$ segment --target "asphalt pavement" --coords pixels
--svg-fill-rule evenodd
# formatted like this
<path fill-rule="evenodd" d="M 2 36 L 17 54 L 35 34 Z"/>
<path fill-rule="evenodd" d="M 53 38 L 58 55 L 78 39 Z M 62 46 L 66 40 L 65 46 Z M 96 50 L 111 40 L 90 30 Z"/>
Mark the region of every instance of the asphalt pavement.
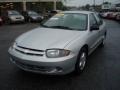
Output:
<path fill-rule="evenodd" d="M 0 90 L 120 90 L 120 24 L 114 21 L 106 20 L 105 21 L 107 25 L 107 31 L 108 29 L 106 43 L 104 48 L 98 48 L 89 56 L 87 66 L 82 74 L 78 76 L 76 76 L 72 73 L 67 75 L 59 76 L 44 75 L 27 72 L 23 71 L 18 68 L 13 64 L 9 61 L 9 59 L 7 51 L 9 47 L 15 39 L 17 37 L 21 34 L 39 26 L 39 24 L 32 23 L 28 24 L 17 24 L 0 26 Z"/>

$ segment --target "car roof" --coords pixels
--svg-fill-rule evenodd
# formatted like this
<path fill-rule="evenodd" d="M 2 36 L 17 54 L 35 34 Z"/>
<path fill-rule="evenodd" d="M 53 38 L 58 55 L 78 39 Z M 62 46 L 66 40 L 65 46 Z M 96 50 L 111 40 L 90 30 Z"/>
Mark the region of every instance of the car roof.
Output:
<path fill-rule="evenodd" d="M 26 11 L 29 12 L 35 12 L 37 11 L 31 10 Z"/>
<path fill-rule="evenodd" d="M 77 13 L 88 14 L 93 13 L 95 12 L 89 11 L 63 11 L 63 13 Z"/>

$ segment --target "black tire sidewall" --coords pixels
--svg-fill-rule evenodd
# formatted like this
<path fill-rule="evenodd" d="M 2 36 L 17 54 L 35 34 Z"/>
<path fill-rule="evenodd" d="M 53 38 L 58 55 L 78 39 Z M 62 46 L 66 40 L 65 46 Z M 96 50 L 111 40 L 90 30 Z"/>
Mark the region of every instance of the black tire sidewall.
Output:
<path fill-rule="evenodd" d="M 75 71 L 78 75 L 79 74 L 86 68 L 84 66 L 83 70 L 81 70 L 79 65 L 80 61 L 80 56 L 81 58 L 82 53 L 86 53 L 86 60 L 87 58 L 87 50 L 84 48 L 82 48 L 79 53 L 77 57 L 77 59 L 75 67 Z M 86 64 L 85 63 L 85 65 L 86 65 Z"/>
<path fill-rule="evenodd" d="M 106 35 L 104 35 L 104 38 L 99 46 L 102 47 L 106 46 L 105 45 Z"/>

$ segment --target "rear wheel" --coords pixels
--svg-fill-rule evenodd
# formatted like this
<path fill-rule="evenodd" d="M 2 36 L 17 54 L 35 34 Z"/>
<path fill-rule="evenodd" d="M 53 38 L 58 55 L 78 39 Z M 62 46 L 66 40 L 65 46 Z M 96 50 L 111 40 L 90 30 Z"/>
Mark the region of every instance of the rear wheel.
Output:
<path fill-rule="evenodd" d="M 8 25 L 11 24 L 11 20 L 9 19 L 7 19 L 5 23 L 6 24 Z"/>
<path fill-rule="evenodd" d="M 105 34 L 103 39 L 100 45 L 100 47 L 104 47 L 106 39 L 106 34 Z"/>
<path fill-rule="evenodd" d="M 75 72 L 78 74 L 80 74 L 84 69 L 86 65 L 87 55 L 87 51 L 84 47 L 83 49 L 81 49 L 80 53 L 79 53 L 75 67 Z"/>
<path fill-rule="evenodd" d="M 103 39 L 101 45 L 100 43 L 100 47 L 104 47 L 105 43 L 105 39 Z"/>

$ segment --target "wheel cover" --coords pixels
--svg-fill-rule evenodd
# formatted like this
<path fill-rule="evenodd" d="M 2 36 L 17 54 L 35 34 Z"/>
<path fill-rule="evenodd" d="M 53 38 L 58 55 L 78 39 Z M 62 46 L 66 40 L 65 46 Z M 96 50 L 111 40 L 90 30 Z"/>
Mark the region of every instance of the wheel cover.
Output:
<path fill-rule="evenodd" d="M 105 39 L 103 39 L 103 46 L 105 43 Z"/>
<path fill-rule="evenodd" d="M 80 57 L 79 67 L 81 71 L 82 70 L 83 70 L 85 66 L 86 62 L 86 54 L 87 53 L 83 52 Z"/>
<path fill-rule="evenodd" d="M 106 39 L 106 38 L 104 35 L 103 44 L 104 46 Z"/>

